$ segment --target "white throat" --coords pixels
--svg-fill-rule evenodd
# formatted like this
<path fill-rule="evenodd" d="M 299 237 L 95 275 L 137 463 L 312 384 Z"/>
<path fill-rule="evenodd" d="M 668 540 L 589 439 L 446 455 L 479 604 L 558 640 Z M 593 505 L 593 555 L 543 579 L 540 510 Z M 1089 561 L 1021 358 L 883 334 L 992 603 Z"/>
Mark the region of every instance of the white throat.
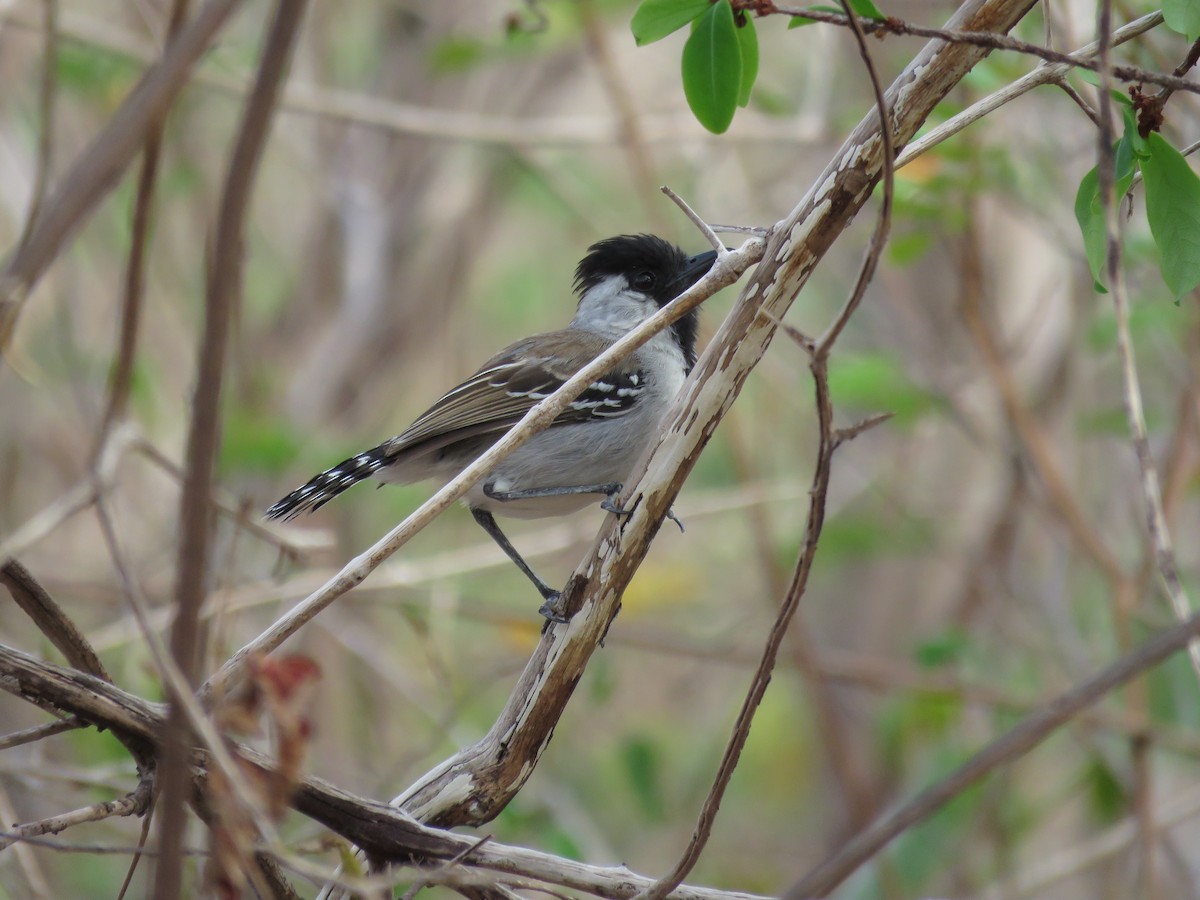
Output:
<path fill-rule="evenodd" d="M 611 275 L 587 290 L 581 297 L 571 326 L 608 336 L 618 337 L 626 333 L 647 319 L 659 309 L 657 303 L 646 294 L 630 289 L 624 275 Z"/>

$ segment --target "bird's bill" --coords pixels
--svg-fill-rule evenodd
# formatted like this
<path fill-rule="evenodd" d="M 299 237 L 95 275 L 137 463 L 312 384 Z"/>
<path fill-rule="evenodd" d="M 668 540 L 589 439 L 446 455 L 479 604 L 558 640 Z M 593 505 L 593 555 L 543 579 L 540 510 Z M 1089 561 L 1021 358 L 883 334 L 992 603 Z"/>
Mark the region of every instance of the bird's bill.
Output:
<path fill-rule="evenodd" d="M 717 258 L 717 253 L 714 249 L 686 258 L 681 270 L 671 282 L 671 286 L 675 289 L 676 293 L 682 293 L 693 285 L 709 271 Z"/>

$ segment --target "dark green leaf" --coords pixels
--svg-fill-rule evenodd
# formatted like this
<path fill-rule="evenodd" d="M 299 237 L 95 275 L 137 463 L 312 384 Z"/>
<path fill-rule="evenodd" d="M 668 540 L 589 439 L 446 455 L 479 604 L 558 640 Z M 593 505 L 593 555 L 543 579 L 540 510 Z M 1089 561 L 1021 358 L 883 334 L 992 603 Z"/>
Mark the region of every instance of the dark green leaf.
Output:
<path fill-rule="evenodd" d="M 1122 108 L 1122 116 L 1124 124 L 1124 141 L 1132 153 L 1140 157 L 1146 154 L 1145 141 L 1138 132 L 1137 114 L 1131 104 Z M 1120 167 L 1122 160 L 1118 159 L 1117 176 L 1120 180 L 1122 171 Z M 1120 144 L 1117 149 L 1120 150 Z"/>
<path fill-rule="evenodd" d="M 1088 799 L 1093 813 L 1103 823 L 1113 823 L 1126 814 L 1129 802 L 1120 780 L 1100 755 L 1094 754 L 1085 766 L 1084 775 Z"/>
<path fill-rule="evenodd" d="M 970 642 L 967 634 L 956 630 L 949 630 L 933 636 L 917 645 L 914 655 L 920 668 L 929 669 L 951 666 L 960 662 L 969 648 Z"/>
<path fill-rule="evenodd" d="M 1200 284 L 1200 180 L 1182 155 L 1158 134 L 1152 132 L 1146 140 L 1147 155 L 1142 162 L 1145 184 L 1147 216 L 1151 231 L 1160 253 L 1160 267 L 1164 280 L 1177 301 Z"/>
<path fill-rule="evenodd" d="M 757 77 L 759 66 L 759 48 L 754 21 L 747 15 L 744 19 L 744 23 L 736 29 L 741 55 L 741 80 L 738 106 L 745 108 L 749 102 L 753 86 Z"/>
<path fill-rule="evenodd" d="M 881 12 L 872 0 L 848 0 L 850 8 L 861 17 L 871 19 L 881 20 L 887 17 Z"/>
<path fill-rule="evenodd" d="M 1075 201 L 1075 213 L 1082 235 L 1087 262 L 1098 292 L 1107 293 L 1101 278 L 1104 272 L 1106 253 L 1106 234 L 1104 218 L 1099 209 L 1098 190 L 1098 169 L 1094 166 L 1080 182 Z"/>
<path fill-rule="evenodd" d="M 1195 0 L 1163 0 L 1162 9 L 1165 24 L 1171 29 L 1193 41 L 1200 37 L 1200 3 Z"/>
<path fill-rule="evenodd" d="M 682 73 L 685 96 L 693 113 L 703 126 L 714 133 L 720 134 L 727 130 L 733 118 L 741 92 L 742 61 L 740 44 L 731 6 L 727 0 L 718 0 L 695 22 L 693 31 L 684 47 L 682 57 Z"/>
<path fill-rule="evenodd" d="M 665 805 L 662 794 L 662 761 L 660 749 L 649 739 L 642 737 L 634 737 L 627 741 L 622 749 L 622 756 L 629 779 L 644 815 L 653 821 L 661 821 L 664 816 Z"/>
<path fill-rule="evenodd" d="M 639 46 L 654 42 L 663 38 L 686 25 L 707 11 L 709 7 L 709 0 L 644 0 L 636 11 L 631 22 L 631 29 Z"/>
<path fill-rule="evenodd" d="M 1075 214 L 1082 233 L 1086 258 L 1098 292 L 1107 293 L 1103 278 L 1105 273 L 1107 236 L 1104 216 L 1099 196 L 1098 168 L 1093 167 L 1080 182 L 1075 201 Z M 1115 174 L 1117 178 L 1116 197 L 1121 198 L 1129 190 L 1135 171 L 1132 141 L 1127 133 L 1114 147 Z"/>

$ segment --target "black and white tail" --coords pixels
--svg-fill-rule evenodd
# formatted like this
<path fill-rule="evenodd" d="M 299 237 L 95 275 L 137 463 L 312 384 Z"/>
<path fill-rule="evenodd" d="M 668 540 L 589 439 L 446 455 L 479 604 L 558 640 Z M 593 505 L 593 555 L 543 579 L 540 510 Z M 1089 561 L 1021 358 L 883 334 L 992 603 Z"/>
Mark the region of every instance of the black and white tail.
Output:
<path fill-rule="evenodd" d="M 302 513 L 314 511 L 351 486 L 369 477 L 392 461 L 393 457 L 388 452 L 388 444 L 384 444 L 348 459 L 314 477 L 305 484 L 277 502 L 266 511 L 265 517 L 275 519 L 290 520 Z"/>

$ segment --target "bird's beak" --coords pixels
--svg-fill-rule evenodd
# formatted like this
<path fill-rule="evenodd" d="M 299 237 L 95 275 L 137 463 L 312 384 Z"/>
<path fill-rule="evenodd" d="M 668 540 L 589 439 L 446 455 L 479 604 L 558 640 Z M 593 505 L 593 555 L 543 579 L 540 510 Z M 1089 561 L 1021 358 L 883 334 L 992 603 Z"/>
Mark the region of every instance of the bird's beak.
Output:
<path fill-rule="evenodd" d="M 710 270 L 717 257 L 717 251 L 710 250 L 688 258 L 684 263 L 680 271 L 672 281 L 670 286 L 676 294 L 684 292 L 694 284 Z"/>

